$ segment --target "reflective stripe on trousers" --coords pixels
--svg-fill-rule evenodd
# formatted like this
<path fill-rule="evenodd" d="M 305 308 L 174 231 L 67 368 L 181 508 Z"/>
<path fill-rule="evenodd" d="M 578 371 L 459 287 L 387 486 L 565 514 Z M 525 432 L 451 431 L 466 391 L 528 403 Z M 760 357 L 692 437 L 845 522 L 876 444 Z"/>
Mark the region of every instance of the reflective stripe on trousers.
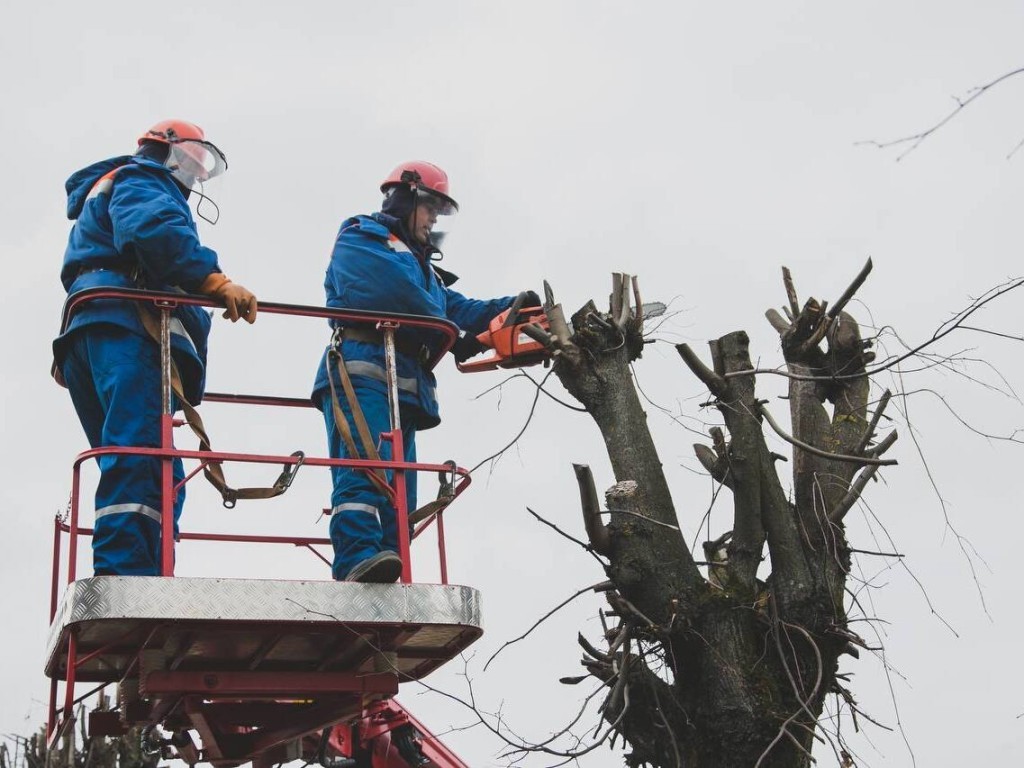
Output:
<path fill-rule="evenodd" d="M 95 517 L 98 520 L 105 516 L 122 513 L 133 513 L 140 514 L 153 520 L 159 524 L 161 521 L 161 512 L 146 505 L 134 503 L 121 503 L 107 506 L 96 510 Z"/>
<path fill-rule="evenodd" d="M 347 511 L 359 511 L 374 516 L 379 524 L 380 518 L 378 507 L 372 505 L 359 503 L 342 503 L 333 507 L 330 512 L 332 516 L 339 513 Z"/>

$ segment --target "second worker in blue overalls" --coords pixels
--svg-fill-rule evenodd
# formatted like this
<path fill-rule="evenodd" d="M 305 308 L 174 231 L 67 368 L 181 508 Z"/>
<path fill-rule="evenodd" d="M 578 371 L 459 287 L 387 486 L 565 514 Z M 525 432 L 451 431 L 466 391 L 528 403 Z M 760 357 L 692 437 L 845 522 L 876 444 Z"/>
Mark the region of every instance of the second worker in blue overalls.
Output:
<path fill-rule="evenodd" d="M 330 307 L 446 318 L 466 332 L 452 351 L 460 362 L 484 349 L 474 337 L 485 330 L 490 320 L 513 304 L 514 296 L 483 300 L 469 299 L 451 288 L 456 276 L 436 266 L 431 257 L 439 253 L 430 236 L 438 216 L 457 212 L 445 171 L 430 163 L 419 161 L 400 164 L 380 186 L 385 198 L 380 213 L 351 217 L 342 223 L 325 278 L 326 304 Z M 334 466 L 330 532 L 334 549 L 333 578 L 369 582 L 394 582 L 401 573 L 395 510 L 382 483 L 364 471 Z M 391 431 L 383 334 L 370 326 L 344 329 L 336 338 L 357 401 L 382 460 L 391 459 L 391 444 L 379 441 L 380 433 Z M 422 365 L 425 352 L 438 343 L 436 332 L 404 327 L 396 333 L 398 390 L 405 461 L 416 461 L 415 432 L 436 426 L 440 421 L 433 374 Z M 358 429 L 328 349 L 322 358 L 312 397 L 325 416 L 330 455 L 336 458 L 364 458 L 351 456 L 353 441 L 358 449 Z M 416 472 L 406 473 L 408 510 L 416 508 Z M 348 438 L 340 432 L 336 414 L 343 414 L 348 424 Z M 530 302 L 539 305 L 539 298 L 532 292 Z"/>

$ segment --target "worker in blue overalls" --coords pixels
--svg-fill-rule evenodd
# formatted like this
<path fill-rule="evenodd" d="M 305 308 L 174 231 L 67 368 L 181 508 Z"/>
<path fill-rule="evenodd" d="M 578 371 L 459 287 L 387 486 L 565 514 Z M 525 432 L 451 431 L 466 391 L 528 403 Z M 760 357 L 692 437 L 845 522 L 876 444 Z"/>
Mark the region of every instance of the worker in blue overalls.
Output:
<path fill-rule="evenodd" d="M 469 299 L 450 287 L 457 277 L 435 265 L 440 253 L 431 236 L 438 216 L 454 214 L 459 207 L 450 195 L 447 173 L 432 163 L 417 161 L 400 164 L 380 186 L 384 196 L 381 212 L 349 218 L 341 225 L 324 282 L 328 307 L 446 318 L 465 332 L 452 351 L 460 362 L 484 349 L 474 337 L 485 330 L 491 319 L 514 303 L 511 296 L 485 300 Z M 334 330 L 339 355 L 330 356 L 331 346 L 323 354 L 312 397 L 324 415 L 332 458 L 368 458 L 358 449 L 358 425 L 340 379 L 339 360 L 351 382 L 356 400 L 381 459 L 391 460 L 390 444 L 379 442 L 379 434 L 390 431 L 383 334 L 370 325 Z M 330 530 L 334 551 L 332 573 L 336 580 L 391 583 L 401 575 L 395 508 L 383 479 L 365 471 L 332 467 L 333 484 Z M 434 375 L 422 365 L 437 343 L 436 333 L 403 327 L 396 333 L 398 392 L 405 461 L 415 462 L 415 432 L 436 426 L 440 422 Z M 416 508 L 416 472 L 406 473 L 408 510 Z M 529 292 L 532 305 L 540 304 L 537 294 Z M 348 424 L 338 429 L 341 414 Z"/>
<path fill-rule="evenodd" d="M 166 119 L 138 137 L 136 154 L 99 161 L 73 174 L 66 183 L 68 218 L 73 221 L 60 278 L 69 295 L 88 288 L 137 288 L 194 293 L 212 297 L 225 306 L 225 318 L 255 322 L 257 297 L 222 274 L 215 251 L 201 245 L 188 200 L 193 191 L 206 202 L 203 185 L 226 169 L 225 157 L 196 124 Z M 160 347 L 145 328 L 138 303 L 107 299 L 86 303 L 74 315 L 65 332 L 54 342 L 55 372 L 69 390 L 76 411 L 92 447 L 111 446 L 160 447 Z M 97 490 L 93 548 L 95 575 L 159 575 L 161 558 L 161 463 L 157 457 L 106 454 L 98 459 L 101 474 Z M 179 305 L 171 315 L 172 357 L 179 371 L 185 398 L 195 406 L 203 397 L 210 313 L 200 307 Z M 174 500 L 175 533 L 185 494 L 182 485 Z M 174 461 L 175 484 L 183 479 L 181 460 Z"/>

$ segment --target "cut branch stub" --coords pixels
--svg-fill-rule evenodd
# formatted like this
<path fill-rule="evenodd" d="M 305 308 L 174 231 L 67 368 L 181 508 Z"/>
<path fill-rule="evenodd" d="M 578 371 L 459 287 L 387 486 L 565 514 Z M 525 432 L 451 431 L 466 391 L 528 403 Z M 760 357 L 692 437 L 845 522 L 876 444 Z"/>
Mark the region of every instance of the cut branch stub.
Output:
<path fill-rule="evenodd" d="M 573 464 L 573 469 L 578 483 L 585 528 L 588 538 L 594 551 L 601 555 L 608 556 L 610 552 L 609 532 L 601 521 L 599 501 L 591 469 L 588 465 Z"/>
<path fill-rule="evenodd" d="M 765 313 L 765 315 L 771 325 L 780 335 L 789 330 L 791 323 L 781 315 L 778 311 L 773 308 L 769 308 Z"/>
<path fill-rule="evenodd" d="M 627 324 L 631 316 L 631 288 L 633 283 L 633 279 L 630 275 L 623 273 L 621 279 L 619 305 L 619 311 L 614 317 L 614 323 L 624 334 L 627 329 Z"/>
<path fill-rule="evenodd" d="M 612 289 L 609 303 L 611 316 L 614 321 L 618 318 L 622 304 L 622 291 L 623 275 L 620 273 L 612 273 Z"/>
<path fill-rule="evenodd" d="M 638 278 L 633 275 L 631 282 L 635 307 L 635 320 L 638 332 L 642 333 L 644 321 L 644 310 L 640 292 Z"/>
<path fill-rule="evenodd" d="M 824 336 L 825 330 L 822 330 L 822 324 L 828 319 L 825 313 L 826 305 L 813 298 L 808 299 L 803 308 L 795 318 L 793 323 L 781 336 L 782 345 L 785 358 L 789 362 L 805 362 L 813 364 L 818 363 L 817 357 L 821 355 L 821 350 L 816 346 Z M 810 361 L 808 357 L 816 358 Z"/>
<path fill-rule="evenodd" d="M 723 432 L 720 427 L 715 426 L 709 430 L 713 443 L 713 449 L 701 444 L 694 444 L 693 448 L 698 459 L 702 465 L 716 481 L 731 489 L 734 489 L 733 480 L 729 471 L 729 462 L 728 449 Z"/>
<path fill-rule="evenodd" d="M 717 395 L 744 404 L 747 414 L 759 420 L 759 416 L 752 407 L 755 399 L 755 375 L 734 376 L 735 374 L 746 371 L 754 371 L 749 352 L 749 338 L 745 331 L 737 331 L 709 342 L 716 376 L 723 381 L 727 381 L 727 387 L 723 395 Z"/>
<path fill-rule="evenodd" d="M 705 365 L 687 343 L 682 343 L 675 346 L 678 352 L 683 360 L 694 374 L 705 384 L 713 395 L 718 398 L 725 397 L 728 390 L 727 381 Z"/>
<path fill-rule="evenodd" d="M 787 295 L 789 310 L 794 319 L 799 313 L 799 304 L 791 273 L 788 267 L 783 266 L 782 270 L 784 285 Z"/>
<path fill-rule="evenodd" d="M 706 445 L 695 443 L 693 447 L 697 459 L 714 480 L 732 489 L 732 485 L 729 475 L 727 465 L 720 461 L 714 451 Z"/>
<path fill-rule="evenodd" d="M 552 342 L 557 349 L 562 349 L 568 346 L 571 342 L 572 334 L 565 319 L 561 304 L 555 304 L 546 311 L 546 313 L 549 323 L 550 333 L 552 337 Z"/>

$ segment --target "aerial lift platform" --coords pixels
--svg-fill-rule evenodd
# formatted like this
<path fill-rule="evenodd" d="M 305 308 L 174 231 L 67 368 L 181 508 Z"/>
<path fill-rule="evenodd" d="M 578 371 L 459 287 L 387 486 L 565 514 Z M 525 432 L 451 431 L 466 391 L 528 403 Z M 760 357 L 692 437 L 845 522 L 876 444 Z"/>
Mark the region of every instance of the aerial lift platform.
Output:
<path fill-rule="evenodd" d="M 214 306 L 207 298 L 137 290 L 96 288 L 74 294 L 65 305 L 64 326 L 84 302 L 108 299 L 137 301 L 159 315 L 162 362 L 161 448 L 104 447 L 81 452 L 74 461 L 69 513 L 55 520 L 49 637 L 44 671 L 51 679 L 48 732 L 51 747 L 73 723 L 75 706 L 107 686 L 117 686 L 116 707 L 89 713 L 89 734 L 115 736 L 141 725 L 145 746 L 168 757 L 226 768 L 251 761 L 258 768 L 300 758 L 334 768 L 403 768 L 410 766 L 465 768 L 465 764 L 393 699 L 401 683 L 419 680 L 459 654 L 482 634 L 481 599 L 475 588 L 448 584 L 443 515 L 445 507 L 471 483 L 469 473 L 452 462 L 437 464 L 343 459 L 175 449 L 172 442 L 171 382 L 170 311 L 183 304 Z M 181 483 L 187 483 L 209 465 L 236 462 L 283 465 L 275 488 L 287 489 L 299 467 L 379 468 L 390 472 L 397 513 L 402 574 L 398 584 L 371 584 L 333 581 L 179 577 L 173 571 L 173 458 L 199 463 Z M 156 455 L 162 462 L 162 575 L 78 577 L 78 540 L 93 533 L 80 523 L 81 467 L 87 460 L 111 453 Z M 392 456 L 404 456 L 397 398 L 394 335 L 399 328 L 415 327 L 436 333 L 438 342 L 427 367 L 434 367 L 458 336 L 456 325 L 440 319 L 261 302 L 260 312 L 322 319 L 380 329 L 385 340 L 393 430 L 380 436 L 392 444 Z M 413 517 L 417 525 L 411 536 L 405 490 L 406 472 L 433 472 L 448 480 L 444 497 Z M 226 541 L 307 548 L 330 565 L 316 547 L 330 547 L 328 538 L 181 532 L 179 541 Z M 409 542 L 432 526 L 436 530 L 441 583 L 413 582 Z M 204 402 L 312 408 L 309 399 L 207 392 Z"/>

